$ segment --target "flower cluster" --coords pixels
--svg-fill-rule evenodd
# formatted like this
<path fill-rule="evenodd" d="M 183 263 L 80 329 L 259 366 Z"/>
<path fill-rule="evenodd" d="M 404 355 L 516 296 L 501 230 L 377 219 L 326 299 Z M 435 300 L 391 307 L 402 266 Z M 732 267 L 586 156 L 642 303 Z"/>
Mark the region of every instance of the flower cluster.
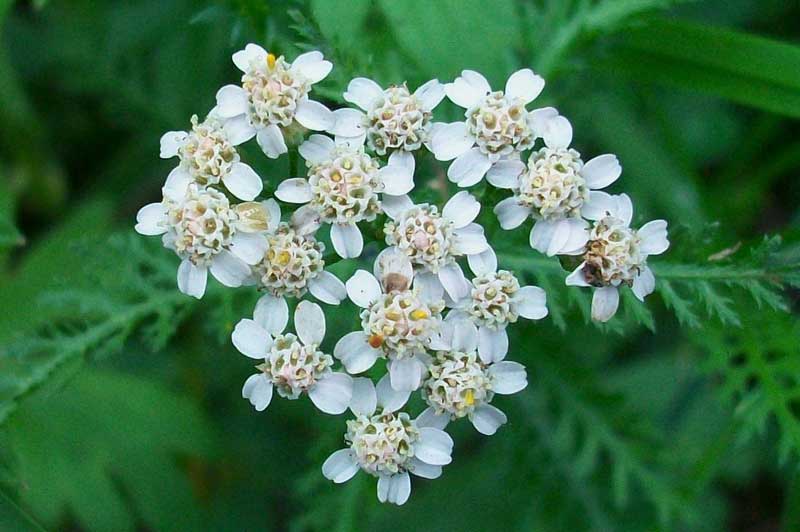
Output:
<path fill-rule="evenodd" d="M 606 322 L 617 311 L 620 289 L 626 284 L 640 301 L 655 289 L 655 279 L 647 261 L 668 248 L 666 222 L 660 219 L 632 229 L 633 208 L 629 196 L 601 191 L 621 177 L 621 167 L 615 155 L 604 154 L 585 161 L 572 144 L 572 124 L 554 108 L 528 109 L 544 87 L 544 80 L 526 68 L 511 74 L 503 90 L 493 90 L 482 74 L 467 70 L 449 84 L 432 79 L 412 92 L 405 82 L 385 88 L 366 78 L 352 79 L 342 97 L 357 107 L 331 110 L 311 98 L 313 85 L 326 77 L 333 67 L 318 51 L 302 54 L 290 62 L 251 43 L 232 57 L 242 75 L 240 84 L 222 86 L 206 119 L 191 117 L 191 131 L 170 131 L 161 138 L 161 158 L 179 158 L 162 189 L 162 201 L 144 206 L 137 214 L 136 230 L 143 235 L 162 235 L 163 244 L 179 256 L 178 290 L 200 299 L 206 291 L 208 271 L 225 287 L 252 286 L 261 293 L 252 315 L 236 324 L 231 339 L 237 351 L 259 362 L 241 390 L 258 412 L 268 408 L 274 393 L 291 401 L 306 395 L 321 412 L 334 415 L 352 411 L 343 436 L 346 447 L 333 453 L 322 465 L 322 475 L 336 483 L 346 482 L 360 470 L 377 478 L 378 500 L 402 505 L 411 493 L 410 475 L 434 479 L 451 460 L 453 441 L 444 430 L 449 423 L 466 417 L 480 434 L 493 435 L 508 419 L 492 402 L 496 395 L 514 394 L 528 386 L 525 366 L 505 359 L 510 349 L 507 328 L 521 319 L 540 320 L 548 315 L 544 289 L 524 285 L 512 272 L 501 268 L 478 218 L 483 206 L 467 189 L 457 192 L 443 206 L 412 201 L 417 152 L 428 150 L 438 161 L 452 161 L 445 174 L 457 187 L 491 186 L 511 193 L 492 208 L 501 228 L 513 231 L 531 218 L 530 246 L 547 256 L 568 255 L 579 266 L 565 278 L 568 286 L 593 287 L 592 318 Z M 275 183 L 275 198 L 259 199 L 264 181 L 242 158 L 237 147 L 254 138 L 267 158 L 277 158 L 295 146 L 308 171 Z M 326 321 L 322 307 L 306 297 L 334 306 L 348 299 L 360 309 L 360 326 L 325 347 Z M 381 248 L 370 271 L 359 269 L 345 282 L 326 269 L 326 263 L 365 255 L 365 233 Z M 444 98 L 465 109 L 464 120 L 451 123 L 434 122 L 434 111 Z M 408 413 L 406 403 L 413 392 L 428 406 L 415 418 Z M 363 375 L 381 359 L 387 371 L 376 385 Z M 277 200 L 295 207 L 285 221 Z M 290 300 L 297 301 L 290 330 Z M 328 237 L 336 256 L 325 254 Z"/>

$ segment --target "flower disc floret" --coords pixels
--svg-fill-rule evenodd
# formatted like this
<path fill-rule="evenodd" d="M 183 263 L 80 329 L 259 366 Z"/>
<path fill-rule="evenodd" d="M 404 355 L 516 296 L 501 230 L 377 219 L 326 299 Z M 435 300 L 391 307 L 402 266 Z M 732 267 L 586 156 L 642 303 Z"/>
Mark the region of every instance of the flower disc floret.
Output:
<path fill-rule="evenodd" d="M 382 347 L 389 356 L 397 359 L 412 355 L 425 349 L 431 338 L 439 329 L 443 304 L 426 304 L 414 290 L 401 290 L 384 294 L 368 308 L 361 312 L 362 325 L 369 338 L 370 345 L 375 348 Z"/>
<path fill-rule="evenodd" d="M 437 414 L 447 414 L 453 419 L 461 418 L 472 414 L 478 407 L 491 401 L 493 396 L 491 377 L 487 374 L 485 365 L 480 360 L 475 352 L 467 353 L 451 351 L 449 352 L 439 352 L 433 362 L 429 367 L 429 376 L 422 388 L 423 397 L 429 406 L 433 407 Z"/>
<path fill-rule="evenodd" d="M 321 220 L 328 223 L 347 224 L 374 220 L 381 209 L 378 194 L 383 188 L 378 173 L 378 165 L 362 148 L 354 149 L 346 145 L 340 145 L 334 149 L 331 160 L 315 165 L 310 169 L 308 181 L 310 186 L 312 198 L 310 203 L 320 214 Z"/>
<path fill-rule="evenodd" d="M 310 91 L 311 83 L 296 70 L 291 68 L 290 64 L 281 56 L 277 58 L 269 53 L 263 63 L 251 63 L 250 67 L 242 78 L 242 86 L 247 95 L 250 108 L 249 116 L 253 126 L 258 127 L 265 127 L 272 124 L 284 127 L 290 126 L 294 119 L 298 104 Z"/>
<path fill-rule="evenodd" d="M 502 270 L 495 272 L 488 272 L 477 276 L 472 281 L 471 299 L 467 311 L 475 321 L 477 325 L 488 327 L 495 330 L 504 328 L 507 324 L 516 322 L 519 317 L 517 306 L 514 302 L 514 297 L 520 289 L 519 280 L 510 272 Z"/>
<path fill-rule="evenodd" d="M 301 393 L 306 392 L 321 378 L 331 372 L 333 361 L 332 357 L 319 351 L 316 345 L 303 345 L 294 334 L 284 334 L 276 337 L 264 363 L 257 366 L 275 386 L 281 396 L 290 399 L 297 399 Z"/>
<path fill-rule="evenodd" d="M 396 219 L 388 222 L 384 229 L 387 244 L 397 247 L 407 254 L 413 264 L 423 266 L 433 273 L 437 273 L 439 269 L 455 260 L 452 254 L 455 239 L 453 223 L 443 219 L 436 206 L 421 204 L 408 209 Z"/>
<path fill-rule="evenodd" d="M 596 223 L 592 230 L 586 253 L 584 257 L 586 264 L 584 270 L 587 282 L 594 286 L 616 286 L 623 284 L 631 285 L 638 274 L 646 264 L 646 255 L 640 252 L 641 240 L 636 230 L 629 227 L 626 222 L 613 216 L 607 216 Z"/>
<path fill-rule="evenodd" d="M 347 432 L 344 439 L 350 446 L 361 469 L 374 476 L 393 474 L 406 471 L 410 460 L 414 455 L 414 445 L 421 435 L 416 425 L 406 413 L 385 412 L 368 416 L 360 413 L 355 419 L 347 421 Z"/>
<path fill-rule="evenodd" d="M 221 121 L 210 116 L 203 123 L 198 122 L 198 118 L 195 114 L 191 119 L 192 130 L 187 136 L 185 142 L 177 149 L 181 161 L 195 182 L 202 186 L 218 184 L 231 170 L 233 165 L 240 160 L 237 150 L 229 140 L 227 135 L 223 130 Z"/>
<path fill-rule="evenodd" d="M 408 151 L 413 151 L 419 149 L 423 143 L 429 140 L 430 121 L 432 113 L 427 109 L 423 107 L 417 97 L 409 92 L 408 87 L 404 84 L 390 87 L 384 91 L 383 96 L 366 114 L 366 135 L 368 146 L 378 154 L 385 155 L 388 150 L 402 149 Z"/>
<path fill-rule="evenodd" d="M 308 283 L 319 275 L 323 271 L 324 265 L 323 254 L 325 247 L 323 243 L 316 240 L 313 236 L 300 234 L 287 223 L 281 223 L 273 233 L 267 234 L 268 247 L 263 259 L 254 266 L 258 285 L 278 297 L 287 296 L 300 297 L 305 294 L 308 288 Z"/>
<path fill-rule="evenodd" d="M 528 113 L 525 108 L 525 102 L 521 99 L 510 99 L 501 91 L 495 91 L 482 98 L 478 103 L 467 111 L 467 128 L 470 134 L 476 139 L 476 143 L 480 150 L 487 156 L 496 157 L 504 156 L 530 148 L 533 144 L 535 137 L 528 121 Z"/>
<path fill-rule="evenodd" d="M 534 218 L 546 220 L 556 220 L 569 217 L 580 217 L 581 208 L 588 199 L 589 191 L 585 180 L 580 174 L 583 164 L 579 153 L 572 149 L 561 148 L 555 149 L 545 147 L 531 155 L 526 172 L 520 175 L 517 196 L 521 204 L 531 208 Z"/>

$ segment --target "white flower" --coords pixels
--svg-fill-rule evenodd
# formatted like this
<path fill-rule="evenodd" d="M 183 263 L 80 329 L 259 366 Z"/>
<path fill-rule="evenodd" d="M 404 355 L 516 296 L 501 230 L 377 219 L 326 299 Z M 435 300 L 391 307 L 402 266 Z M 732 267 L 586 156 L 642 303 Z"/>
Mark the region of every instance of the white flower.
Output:
<path fill-rule="evenodd" d="M 623 284 L 630 286 L 635 296 L 641 301 L 655 289 L 655 278 L 647 263 L 648 256 L 661 254 L 670 246 L 667 237 L 667 221 L 657 220 L 649 222 L 636 231 L 629 227 L 632 216 L 632 202 L 626 194 L 604 197 L 602 206 L 598 204 L 591 214 L 595 222 L 583 254 L 583 261 L 566 279 L 566 285 L 595 287 L 592 304 L 592 319 L 603 322 L 608 321 L 616 312 L 619 302 L 618 288 Z"/>
<path fill-rule="evenodd" d="M 191 118 L 192 128 L 191 132 L 179 131 L 170 131 L 163 135 L 160 142 L 160 156 L 164 158 L 179 157 L 180 163 L 171 173 L 188 174 L 188 178 L 184 175 L 181 180 L 190 180 L 203 187 L 210 185 L 218 185 L 221 181 L 233 195 L 244 201 L 251 201 L 261 193 L 263 186 L 262 180 L 249 165 L 242 162 L 235 146 L 241 142 L 241 138 L 231 137 L 224 122 L 213 112 L 200 124 L 196 115 Z"/>
<path fill-rule="evenodd" d="M 310 130 L 323 131 L 332 128 L 335 122 L 332 112 L 325 106 L 308 98 L 312 85 L 324 79 L 332 69 L 332 64 L 318 51 L 307 52 L 299 56 L 290 64 L 281 56 L 277 58 L 258 45 L 248 44 L 244 49 L 233 54 L 233 63 L 244 73 L 241 86 L 227 84 L 216 93 L 217 113 L 228 120 L 227 128 L 235 133 L 236 138 L 243 142 L 255 136 L 259 145 L 268 157 L 276 158 L 287 151 L 284 134 L 299 125 Z"/>
<path fill-rule="evenodd" d="M 488 181 L 496 187 L 514 190 L 514 195 L 498 203 L 494 210 L 503 229 L 513 229 L 521 225 L 529 216 L 535 220 L 530 236 L 530 243 L 533 248 L 550 256 L 561 254 L 573 255 L 581 252 L 588 238 L 588 225 L 581 217 L 590 215 L 607 202 L 608 194 L 597 191 L 615 182 L 622 172 L 617 157 L 611 154 L 601 155 L 584 164 L 576 150 L 568 148 L 572 138 L 572 127 L 565 117 L 558 116 L 554 109 L 546 108 L 534 112 L 534 120 L 543 134 L 546 146 L 531 154 L 527 166 L 516 160 L 501 161 L 490 170 L 487 176 Z"/>
<path fill-rule="evenodd" d="M 409 473 L 428 479 L 439 478 L 443 466 L 451 462 L 453 440 L 447 433 L 420 420 L 412 420 L 407 413 L 397 412 L 407 401 L 410 392 L 399 392 L 393 389 L 386 376 L 379 381 L 377 389 L 370 380 L 365 378 L 354 379 L 353 398 L 350 408 L 356 417 L 348 421 L 345 437 L 347 447 L 333 453 L 322 465 L 323 476 L 338 484 L 350 480 L 360 469 L 378 478 L 377 493 L 379 501 L 402 505 L 407 501 L 411 490 Z"/>
<path fill-rule="evenodd" d="M 267 300 L 276 299 L 272 304 L 286 307 L 285 297 L 301 297 L 309 292 L 322 302 L 335 305 L 346 297 L 345 285 L 333 274 L 324 270 L 325 263 L 323 255 L 326 246 L 312 235 L 319 225 L 316 214 L 304 208 L 299 209 L 293 214 L 289 223 L 280 222 L 280 209 L 276 202 L 272 202 L 270 206 L 272 210 L 271 217 L 279 221 L 265 234 L 266 242 L 264 252 L 252 267 L 253 284 L 268 293 L 260 299 L 260 304 L 266 304 Z"/>
<path fill-rule="evenodd" d="M 529 69 L 521 69 L 510 76 L 503 91 L 493 92 L 487 80 L 477 72 L 466 70 L 453 82 L 445 85 L 445 90 L 449 99 L 459 106 L 466 108 L 466 121 L 438 126 L 431 140 L 431 148 L 436 158 L 445 161 L 455 159 L 448 169 L 448 179 L 462 187 L 469 187 L 479 182 L 489 170 L 501 160 L 511 157 L 517 157 L 519 153 L 531 147 L 539 134 L 536 130 L 533 115 L 524 108 L 540 94 L 544 86 L 544 80 Z"/>
<path fill-rule="evenodd" d="M 347 108 L 334 111 L 336 122 L 333 132 L 336 136 L 360 139 L 366 138 L 369 148 L 380 155 L 399 150 L 409 152 L 414 151 L 429 142 L 433 124 L 431 120 L 432 112 L 445 96 L 444 86 L 435 79 L 429 81 L 421 86 L 412 94 L 406 85 L 392 86 L 384 90 L 375 82 L 366 78 L 354 78 L 349 84 L 344 96 L 345 100 L 360 107 L 364 112 Z"/>
<path fill-rule="evenodd" d="M 364 270 L 359 270 L 345 283 L 349 298 L 361 308 L 362 330 L 350 333 L 341 338 L 334 348 L 334 357 L 340 359 L 349 373 L 357 374 L 369 369 L 379 357 L 387 357 L 392 386 L 399 390 L 413 390 L 418 388 L 426 368 L 427 355 L 425 351 L 432 337 L 438 332 L 444 305 L 441 288 L 430 284 L 415 285 L 413 269 L 407 257 L 395 248 L 387 248 L 375 260 L 374 275 Z"/>
<path fill-rule="evenodd" d="M 353 388 L 352 378 L 344 373 L 332 371 L 333 360 L 331 356 L 320 351 L 319 347 L 324 338 L 326 326 L 324 313 L 318 304 L 302 300 L 296 308 L 294 319 L 296 334 L 283 333 L 288 321 L 288 312 L 284 314 L 274 313 L 265 314 L 262 309 L 257 308 L 253 319 L 243 319 L 236 325 L 231 338 L 234 345 L 243 355 L 265 361 L 256 367 L 261 371 L 246 380 L 242 390 L 242 398 L 248 398 L 257 411 L 263 411 L 270 403 L 275 388 L 283 398 L 296 399 L 303 393 L 307 393 L 311 400 L 322 412 L 330 414 L 342 414 L 350 404 Z"/>
<path fill-rule="evenodd" d="M 308 178 L 295 178 L 284 180 L 278 187 L 275 194 L 280 200 L 292 203 L 305 204 L 316 212 L 320 222 L 331 224 L 331 239 L 337 254 L 344 258 L 359 257 L 363 248 L 363 237 L 356 224 L 363 221 L 373 221 L 381 209 L 381 193 L 398 195 L 407 193 L 413 186 L 413 157 L 396 160 L 386 167 L 379 168 L 378 161 L 369 156 L 362 145 L 348 141 L 337 142 L 323 135 L 313 135 L 298 149 L 309 165 Z M 410 172 L 403 164 L 412 164 Z M 402 166 L 403 172 L 395 171 Z"/>
<path fill-rule="evenodd" d="M 468 320 L 458 319 L 449 319 L 443 324 L 440 337 L 435 340 L 431 348 L 439 350 L 429 366 L 429 374 L 422 386 L 422 395 L 429 407 L 419 416 L 429 424 L 443 429 L 450 420 L 467 417 L 481 434 L 491 435 L 508 420 L 503 412 L 490 404 L 495 394 L 513 394 L 527 387 L 527 378 L 524 366 L 515 362 L 488 359 L 478 352 L 479 337 L 475 325 Z"/>
<path fill-rule="evenodd" d="M 478 327 L 478 350 L 482 359 L 487 362 L 498 362 L 504 359 L 508 351 L 509 342 L 506 330 L 508 325 L 517 321 L 520 316 L 527 319 L 538 320 L 547 316 L 546 297 L 544 290 L 536 286 L 522 286 L 512 272 L 497 269 L 497 259 L 491 248 L 481 254 L 469 257 L 469 265 L 475 275 L 469 295 L 456 303 L 456 307 L 448 313 L 447 320 L 458 319 L 468 319 Z"/>
<path fill-rule="evenodd" d="M 452 300 L 457 301 L 469 294 L 469 284 L 456 260 L 459 257 L 476 255 L 490 249 L 482 227 L 473 221 L 480 211 L 480 203 L 468 192 L 462 191 L 451 197 L 440 214 L 436 206 L 427 204 L 414 205 L 407 196 L 390 197 L 384 198 L 384 210 L 390 219 L 385 226 L 386 243 L 399 249 L 407 255 L 417 271 L 418 283 L 441 285 Z"/>
<path fill-rule="evenodd" d="M 269 216 L 273 205 L 277 206 L 273 199 L 262 203 L 247 202 L 231 206 L 226 196 L 213 188 L 203 188 L 193 182 L 187 173 L 173 173 L 163 188 L 163 202 L 146 205 L 137 214 L 136 232 L 146 235 L 162 235 L 164 246 L 175 251 L 182 261 L 178 269 L 178 286 L 180 291 L 200 299 L 205 292 L 208 269 L 222 285 L 233 287 L 241 286 L 250 276 L 251 266 L 257 263 L 266 251 L 267 243 L 263 233 L 278 222 Z"/>

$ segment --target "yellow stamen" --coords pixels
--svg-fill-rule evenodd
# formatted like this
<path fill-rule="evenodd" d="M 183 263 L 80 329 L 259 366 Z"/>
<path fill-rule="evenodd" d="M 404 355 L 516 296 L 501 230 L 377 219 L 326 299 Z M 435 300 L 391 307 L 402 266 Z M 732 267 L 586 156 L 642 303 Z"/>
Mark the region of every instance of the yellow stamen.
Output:
<path fill-rule="evenodd" d="M 274 54 L 270 53 L 269 52 L 266 58 L 267 65 L 270 70 L 274 69 L 276 62 L 276 58 Z"/>
<path fill-rule="evenodd" d="M 429 316 L 428 312 L 422 309 L 418 309 L 416 310 L 415 310 L 410 313 L 410 317 L 414 320 L 419 320 L 424 319 L 429 317 Z"/>
<path fill-rule="evenodd" d="M 282 251 L 278 254 L 277 261 L 279 265 L 283 266 L 287 265 L 290 260 L 291 256 L 289 252 L 284 250 L 285 251 Z"/>
<path fill-rule="evenodd" d="M 475 402 L 474 399 L 474 393 L 472 389 L 468 389 L 465 393 L 465 403 L 469 406 L 473 406 Z"/>

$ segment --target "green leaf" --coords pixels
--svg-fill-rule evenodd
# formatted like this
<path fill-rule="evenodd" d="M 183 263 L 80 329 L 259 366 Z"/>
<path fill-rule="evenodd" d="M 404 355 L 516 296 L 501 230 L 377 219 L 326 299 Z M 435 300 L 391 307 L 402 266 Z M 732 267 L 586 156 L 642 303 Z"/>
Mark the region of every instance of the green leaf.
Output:
<path fill-rule="evenodd" d="M 664 19 L 653 19 L 648 24 L 627 31 L 621 48 L 606 62 L 600 62 L 599 66 L 613 74 L 641 81 L 671 85 L 711 94 L 757 108 L 794 117 L 800 117 L 800 46 L 748 34 L 734 30 L 712 27 L 689 22 Z"/>
<path fill-rule="evenodd" d="M 29 515 L 12 500 L 7 494 L 0 490 L 0 529 L 6 530 L 25 531 L 43 531 L 44 529 Z"/>
<path fill-rule="evenodd" d="M 337 47 L 355 51 L 362 44 L 362 40 L 354 37 L 364 32 L 364 25 L 369 11 L 372 4 L 372 0 L 351 0 L 346 3 L 336 0 L 312 0 L 311 5 L 311 12 L 319 27 L 324 37 Z"/>
<path fill-rule="evenodd" d="M 28 404 L 18 419 L 10 428 L 10 437 L 17 459 L 21 502 L 54 528 L 69 510 L 87 530 L 134 530 L 139 516 L 151 528 L 159 530 L 200 530 L 200 522 L 188 478 L 177 465 L 176 455 L 206 456 L 211 453 L 213 442 L 212 432 L 202 414 L 192 402 L 149 380 L 116 373 L 92 370 L 83 372 L 65 388 Z"/>

